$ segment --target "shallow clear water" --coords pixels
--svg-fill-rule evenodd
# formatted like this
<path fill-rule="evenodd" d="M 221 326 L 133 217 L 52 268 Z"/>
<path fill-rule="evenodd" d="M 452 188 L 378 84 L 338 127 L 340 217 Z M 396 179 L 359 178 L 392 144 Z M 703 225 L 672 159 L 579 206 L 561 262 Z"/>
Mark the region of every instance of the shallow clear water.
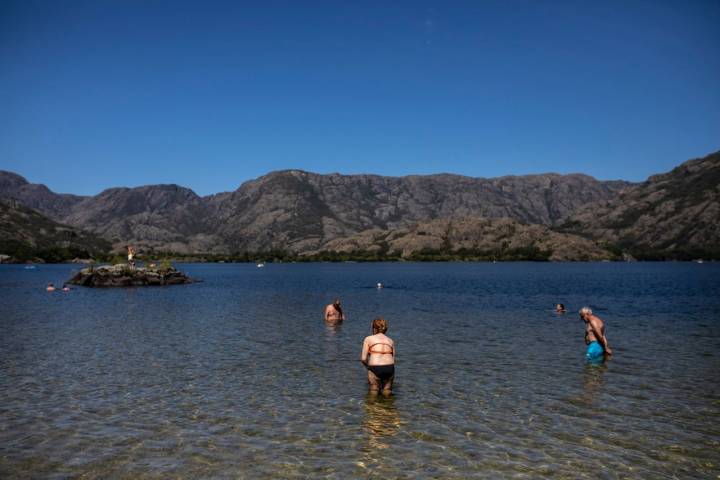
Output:
<path fill-rule="evenodd" d="M 449 264 L 268 264 L 263 270 L 251 265 L 184 265 L 180 268 L 205 282 L 186 286 L 121 289 L 74 289 L 69 293 L 45 293 L 44 284 L 68 279 L 73 266 L 0 266 L 0 478 L 339 478 L 716 478 L 720 473 L 720 264 L 664 263 L 617 264 L 453 263 Z M 365 371 L 358 361 L 361 344 L 375 315 L 389 319 L 389 334 L 397 343 L 396 389 L 391 398 L 368 397 Z M 574 312 L 558 317 L 551 310 L 557 301 L 574 311 L 587 303 L 604 319 L 614 358 L 595 367 L 584 362 L 583 324 Z M 320 320 L 323 307 L 335 297 L 342 298 L 348 319 L 341 327 L 329 328 Z M 373 287 L 379 280 L 388 286 L 380 291 Z"/>

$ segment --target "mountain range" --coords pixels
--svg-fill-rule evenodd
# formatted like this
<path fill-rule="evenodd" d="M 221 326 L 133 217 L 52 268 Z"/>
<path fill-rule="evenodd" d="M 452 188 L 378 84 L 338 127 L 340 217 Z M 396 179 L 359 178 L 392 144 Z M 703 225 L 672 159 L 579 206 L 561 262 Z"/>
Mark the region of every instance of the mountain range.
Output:
<path fill-rule="evenodd" d="M 584 206 L 571 215 L 558 230 L 583 235 L 621 250 L 631 250 L 641 257 L 656 257 L 669 256 L 675 258 L 707 257 L 720 258 L 720 151 L 702 158 L 693 160 L 684 163 L 667 173 L 652 176 L 645 182 L 622 192 L 614 198 Z"/>
<path fill-rule="evenodd" d="M 0 171 L 0 197 L 37 212 L 54 222 L 86 232 L 94 252 L 98 247 L 97 238 L 110 242 L 117 252 L 130 242 L 141 252 L 227 255 L 251 252 L 282 251 L 295 256 L 319 255 L 325 252 L 369 252 L 406 258 L 425 254 L 470 256 L 474 258 L 510 258 L 502 252 L 526 252 L 532 258 L 563 260 L 618 258 L 623 254 L 644 258 L 683 258 L 689 255 L 712 257 L 720 252 L 719 212 L 720 156 L 720 151 L 701 159 L 688 161 L 668 173 L 650 177 L 646 182 L 600 181 L 583 174 L 560 175 L 554 174 L 477 178 L 449 174 L 397 177 L 366 175 L 319 174 L 297 170 L 276 171 L 242 184 L 237 190 L 202 197 L 179 185 L 152 185 L 133 188 L 111 188 L 91 197 L 56 193 L 43 185 L 31 183 L 16 173 Z"/>
<path fill-rule="evenodd" d="M 37 256 L 47 261 L 62 261 L 67 259 L 87 257 L 91 252 L 107 252 L 111 247 L 110 242 L 92 233 L 53 221 L 36 210 L 22 205 L 13 200 L 0 199 L 0 262 L 13 258 L 31 259 Z"/>

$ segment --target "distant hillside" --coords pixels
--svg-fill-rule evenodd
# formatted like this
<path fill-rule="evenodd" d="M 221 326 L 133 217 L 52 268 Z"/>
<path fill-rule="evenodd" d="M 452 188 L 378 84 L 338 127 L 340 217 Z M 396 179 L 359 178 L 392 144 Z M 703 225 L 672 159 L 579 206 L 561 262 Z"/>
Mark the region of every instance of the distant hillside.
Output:
<path fill-rule="evenodd" d="M 653 176 L 646 181 L 622 192 L 616 198 L 588 205 L 580 209 L 563 223 L 561 230 L 566 232 L 580 234 L 621 250 L 625 250 L 640 258 L 713 258 L 720 259 L 720 151 L 702 158 L 686 162 L 667 173 Z"/>
<path fill-rule="evenodd" d="M 54 193 L 44 185 L 40 184 L 31 184 L 23 177 L 14 173 L 0 170 L 0 197 L 14 199 L 26 206 L 37 210 L 57 220 L 69 214 L 73 207 L 79 203 L 84 197 L 74 195 Z"/>
<path fill-rule="evenodd" d="M 388 177 L 369 175 L 322 175 L 299 171 L 284 171 L 272 173 L 244 184 L 234 192 L 213 197 L 209 203 L 216 233 L 225 240 L 232 250 L 256 250 L 270 247 L 282 248 L 299 253 L 315 250 L 329 241 L 349 236 L 371 228 L 392 229 L 427 220 L 464 217 L 511 218 L 524 222 L 549 225 L 583 205 L 596 200 L 611 198 L 627 184 L 604 183 L 583 175 L 558 175 L 554 174 L 484 179 L 447 175 Z"/>
<path fill-rule="evenodd" d="M 110 248 L 109 242 L 93 234 L 55 222 L 36 211 L 22 205 L 16 201 L 0 201 L 0 254 L 9 256 L 18 261 L 31 260 L 37 258 L 52 262 L 67 260 L 78 257 L 83 258 L 88 258 L 95 254 L 108 252 Z"/>
<path fill-rule="evenodd" d="M 273 172 L 242 184 L 236 191 L 201 197 L 179 185 L 152 185 L 134 188 L 113 188 L 88 197 L 54 193 L 42 185 L 31 184 L 17 174 L 0 171 L 0 198 L 15 199 L 58 222 L 93 232 L 112 243 L 116 252 L 131 242 L 142 252 L 173 252 L 181 254 L 239 255 L 249 252 L 282 251 L 288 258 L 325 252 L 370 251 L 392 253 L 396 248 L 405 259 L 432 251 L 433 255 L 479 257 L 484 255 L 519 258 L 535 255 L 552 259 L 603 259 L 628 253 L 638 258 L 720 258 L 720 205 L 720 152 L 686 163 L 665 174 L 653 176 L 639 185 L 621 181 L 599 181 L 585 175 L 542 174 L 485 179 L 446 174 L 398 177 L 363 175 L 318 174 L 296 170 Z"/>
<path fill-rule="evenodd" d="M 171 251 L 183 253 L 204 252 L 212 252 L 220 242 L 216 237 L 209 233 L 210 227 L 207 208 L 202 198 L 195 194 L 192 190 L 175 185 L 156 185 L 133 188 L 115 188 L 106 190 L 95 196 L 85 198 L 70 209 L 69 213 L 61 217 L 64 222 L 88 229 L 121 246 L 131 242 L 141 248 Z"/>
<path fill-rule="evenodd" d="M 337 252 L 367 252 L 373 254 L 410 259 L 465 259 L 496 260 L 549 260 L 553 261 L 576 260 L 608 260 L 616 258 L 612 253 L 599 247 L 592 241 L 578 236 L 553 232 L 549 228 L 539 225 L 526 225 L 510 219 L 489 219 L 468 218 L 452 220 L 435 220 L 393 230 L 371 229 L 343 239 L 334 240 L 322 246 L 316 254 L 326 251 Z"/>
<path fill-rule="evenodd" d="M 245 183 L 235 191 L 200 198 L 191 190 L 175 185 L 158 185 L 135 188 L 113 188 L 91 197 L 54 194 L 44 186 L 30 184 L 23 178 L 8 172 L 0 172 L 0 196 L 15 198 L 59 221 L 90 230 L 113 242 L 117 248 L 131 241 L 141 248 L 189 253 L 221 253 L 281 249 L 296 253 L 312 251 L 331 240 L 342 238 L 372 228 L 391 229 L 434 219 L 471 217 L 512 218 L 522 222 L 550 225 L 589 202 L 611 198 L 628 185 L 624 182 L 601 182 L 584 175 L 545 174 L 487 179 L 448 175 L 385 177 L 373 175 L 322 175 L 295 170 L 275 172 Z"/>

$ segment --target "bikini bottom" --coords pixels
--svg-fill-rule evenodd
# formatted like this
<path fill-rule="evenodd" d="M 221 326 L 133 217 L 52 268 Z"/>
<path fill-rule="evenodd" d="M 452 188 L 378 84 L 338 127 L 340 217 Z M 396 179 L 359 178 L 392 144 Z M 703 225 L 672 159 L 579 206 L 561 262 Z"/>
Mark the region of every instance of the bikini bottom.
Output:
<path fill-rule="evenodd" d="M 394 376 L 395 368 L 394 364 L 389 365 L 369 366 L 368 365 L 368 369 L 383 382 L 388 380 Z"/>

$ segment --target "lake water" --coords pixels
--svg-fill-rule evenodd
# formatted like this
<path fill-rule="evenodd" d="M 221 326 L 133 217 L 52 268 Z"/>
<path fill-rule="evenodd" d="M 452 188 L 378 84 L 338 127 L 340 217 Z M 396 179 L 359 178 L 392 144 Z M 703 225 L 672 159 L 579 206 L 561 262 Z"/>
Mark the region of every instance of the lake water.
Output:
<path fill-rule="evenodd" d="M 244 264 L 190 264 L 180 268 L 205 282 L 186 286 L 115 289 L 74 288 L 70 293 L 45 293 L 44 284 L 66 280 L 75 266 L 0 266 L 0 478 L 550 478 L 718 478 L 720 464 L 720 264 L 668 263 L 535 263 L 359 264 L 269 264 L 263 269 Z M 398 343 L 395 395 L 379 399 L 367 395 L 366 371 L 358 361 L 362 340 L 378 314 L 389 320 L 389 335 Z M 614 357 L 603 365 L 588 365 L 584 359 L 583 324 L 575 312 L 586 303 L 604 320 Z M 340 327 L 327 327 L 320 318 L 324 306 L 339 296 L 349 319 Z M 557 301 L 566 304 L 570 313 L 558 316 L 551 311 Z"/>

